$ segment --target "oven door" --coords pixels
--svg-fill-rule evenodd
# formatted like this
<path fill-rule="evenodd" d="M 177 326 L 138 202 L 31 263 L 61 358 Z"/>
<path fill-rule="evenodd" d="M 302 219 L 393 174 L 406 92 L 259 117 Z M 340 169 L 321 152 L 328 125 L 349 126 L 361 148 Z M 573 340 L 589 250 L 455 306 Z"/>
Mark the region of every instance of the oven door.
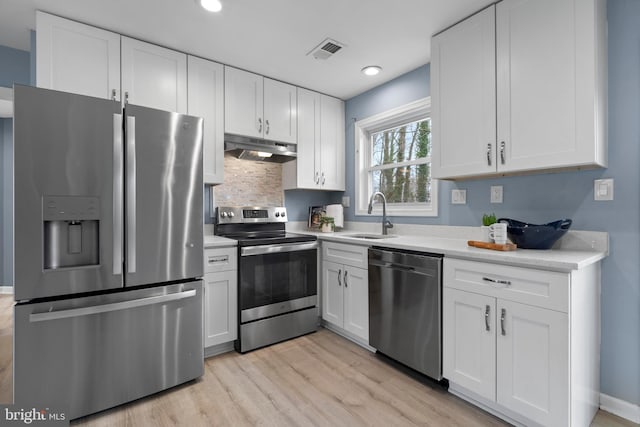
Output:
<path fill-rule="evenodd" d="M 239 278 L 241 323 L 248 322 L 317 305 L 317 242 L 306 242 L 300 243 L 266 245 L 242 247 L 240 251 L 239 272 Z"/>

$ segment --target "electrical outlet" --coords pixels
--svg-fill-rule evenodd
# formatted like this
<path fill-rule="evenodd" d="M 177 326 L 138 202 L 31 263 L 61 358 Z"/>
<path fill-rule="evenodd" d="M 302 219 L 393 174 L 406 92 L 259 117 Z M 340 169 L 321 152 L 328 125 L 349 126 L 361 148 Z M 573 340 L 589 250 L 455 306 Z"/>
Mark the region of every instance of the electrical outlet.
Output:
<path fill-rule="evenodd" d="M 346 208 L 350 207 L 350 197 L 348 196 L 343 196 L 342 199 L 342 206 Z"/>
<path fill-rule="evenodd" d="M 503 203 L 503 186 L 491 186 L 490 191 L 490 203 L 498 204 Z"/>
<path fill-rule="evenodd" d="M 466 190 L 464 189 L 452 189 L 451 198 L 451 203 L 454 204 L 466 204 Z"/>

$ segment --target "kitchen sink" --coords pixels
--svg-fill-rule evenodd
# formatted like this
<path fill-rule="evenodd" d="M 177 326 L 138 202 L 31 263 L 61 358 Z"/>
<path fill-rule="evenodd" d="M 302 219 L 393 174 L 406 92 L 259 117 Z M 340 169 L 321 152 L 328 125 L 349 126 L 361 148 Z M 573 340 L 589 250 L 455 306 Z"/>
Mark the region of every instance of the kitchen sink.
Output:
<path fill-rule="evenodd" d="M 366 239 L 376 240 L 379 239 L 384 239 L 398 237 L 395 235 L 391 235 L 373 234 L 369 234 L 363 233 L 365 234 L 355 234 L 345 235 L 345 237 L 357 238 Z"/>

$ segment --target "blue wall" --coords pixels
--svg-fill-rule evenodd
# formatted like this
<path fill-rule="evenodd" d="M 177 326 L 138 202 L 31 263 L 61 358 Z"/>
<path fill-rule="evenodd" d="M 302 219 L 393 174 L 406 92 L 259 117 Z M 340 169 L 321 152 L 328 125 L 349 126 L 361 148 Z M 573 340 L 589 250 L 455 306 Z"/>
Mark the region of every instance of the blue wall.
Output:
<path fill-rule="evenodd" d="M 392 218 L 392 222 L 467 226 L 478 225 L 483 212 L 494 212 L 498 215 L 538 223 L 564 218 L 573 218 L 573 229 L 582 230 L 607 231 L 610 237 L 610 256 L 602 262 L 602 299 L 601 392 L 635 404 L 640 404 L 640 193 L 638 189 L 640 179 L 640 0 L 608 0 L 609 39 L 609 169 L 458 182 L 439 182 L 439 216 L 435 218 Z M 353 122 L 429 95 L 429 67 L 424 66 L 377 88 L 346 101 L 346 139 L 347 193 L 354 201 L 354 135 Z M 595 202 L 593 198 L 593 180 L 602 177 L 615 179 L 615 201 Z M 467 189 L 467 205 L 450 205 L 451 188 Z M 502 185 L 504 190 L 504 204 L 489 204 L 490 185 Z M 355 216 L 353 207 L 346 210 L 347 220 L 366 221 L 380 220 L 366 216 Z"/>
<path fill-rule="evenodd" d="M 13 83 L 26 84 L 30 84 L 31 64 L 29 52 L 23 51 L 0 45 L 0 86 L 8 87 L 12 87 Z"/>

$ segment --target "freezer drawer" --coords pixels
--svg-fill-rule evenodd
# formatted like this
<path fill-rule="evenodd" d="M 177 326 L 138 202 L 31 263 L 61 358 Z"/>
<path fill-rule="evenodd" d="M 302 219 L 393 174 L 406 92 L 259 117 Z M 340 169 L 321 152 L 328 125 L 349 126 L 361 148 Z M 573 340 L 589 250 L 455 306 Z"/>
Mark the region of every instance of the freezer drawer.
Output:
<path fill-rule="evenodd" d="M 202 281 L 118 292 L 94 296 L 14 306 L 14 399 L 17 404 L 42 405 L 65 412 L 68 418 L 72 419 L 96 412 L 160 391 L 201 376 L 203 372 L 202 320 Z"/>

